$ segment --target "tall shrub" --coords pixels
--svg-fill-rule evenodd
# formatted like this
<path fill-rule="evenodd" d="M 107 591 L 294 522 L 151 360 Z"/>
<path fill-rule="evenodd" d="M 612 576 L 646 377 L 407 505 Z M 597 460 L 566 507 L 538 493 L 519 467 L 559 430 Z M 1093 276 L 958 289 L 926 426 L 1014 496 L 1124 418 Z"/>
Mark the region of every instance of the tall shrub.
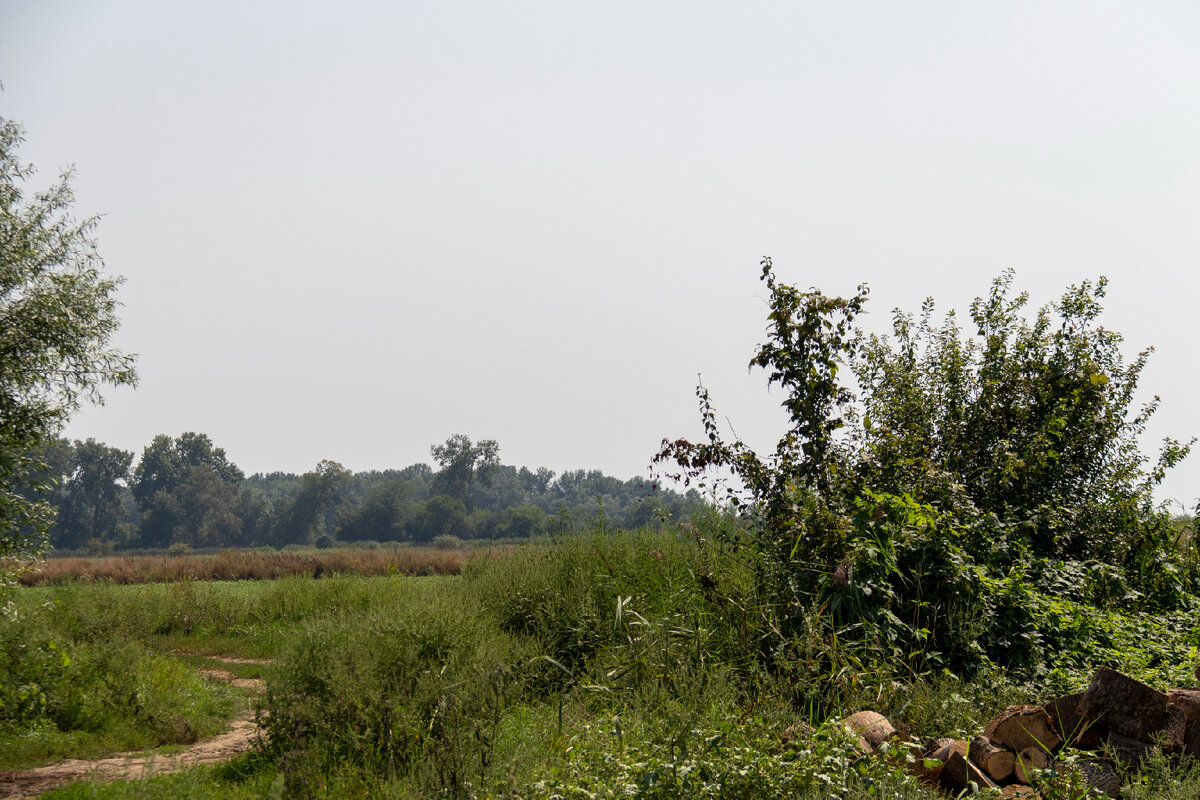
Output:
<path fill-rule="evenodd" d="M 1098 324 L 1106 280 L 1070 287 L 1059 300 L 1039 310 L 1031 321 L 1020 316 L 1029 295 L 1011 293 L 1011 271 L 994 280 L 989 295 L 970 306 L 974 336 L 964 337 L 953 312 L 935 327 L 932 301 L 926 301 L 919 321 L 897 311 L 891 340 L 877 335 L 865 338 L 854 362 L 865 411 L 858 444 L 862 476 L 877 490 L 908 493 L 968 516 L 996 514 L 1004 541 L 976 545 L 977 556 L 996 546 L 1026 550 L 1038 558 L 1095 559 L 1141 573 L 1153 552 L 1167 548 L 1165 518 L 1156 511 L 1153 492 L 1167 470 L 1186 455 L 1190 446 L 1167 439 L 1157 462 L 1149 469 L 1137 443 L 1159 400 L 1133 410 L 1134 393 L 1151 349 L 1126 362 L 1121 352 L 1122 336 Z"/>
<path fill-rule="evenodd" d="M 818 618 L 829 635 L 859 640 L 880 655 L 918 666 L 939 651 L 944 663 L 963 668 L 980 662 L 993 627 L 1010 623 L 991 613 L 1003 605 L 987 594 L 997 579 L 1039 560 L 1094 561 L 1112 568 L 1129 590 L 1151 607 L 1170 606 L 1190 585 L 1175 551 L 1169 517 L 1153 499 L 1153 489 L 1191 447 L 1167 438 L 1153 466 L 1141 453 L 1137 442 L 1159 401 L 1132 410 L 1134 394 L 1150 350 L 1126 363 L 1120 335 L 1098 324 L 1106 282 L 1083 282 L 1028 320 L 1021 316 L 1029 296 L 1011 293 L 1012 272 L 1006 272 L 970 307 L 974 335 L 965 337 L 953 312 L 935 326 L 933 300 L 925 301 L 920 319 L 895 311 L 892 337 L 865 334 L 852 325 L 867 300 L 865 286 L 847 300 L 779 283 L 767 258 L 761 272 L 771 294 L 767 343 L 760 345 L 749 365 L 767 369 L 769 383 L 781 385 L 790 423 L 770 456 L 760 457 L 741 441 L 723 438 L 707 390 L 698 388 L 706 441 L 665 440 L 654 462 L 681 467 L 672 477 L 712 482 L 750 523 L 744 542 L 757 557 L 761 590 L 774 604 L 784 639 L 804 634 Z M 842 374 L 851 372 L 862 395 L 856 399 Z"/>

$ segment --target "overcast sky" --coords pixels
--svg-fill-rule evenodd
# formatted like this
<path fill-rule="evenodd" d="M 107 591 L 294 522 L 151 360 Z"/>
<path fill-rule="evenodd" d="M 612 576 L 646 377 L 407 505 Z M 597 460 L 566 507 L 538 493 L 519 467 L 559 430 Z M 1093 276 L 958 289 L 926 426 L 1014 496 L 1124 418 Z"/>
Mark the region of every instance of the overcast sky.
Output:
<path fill-rule="evenodd" d="M 246 471 L 306 471 L 327 457 L 358 471 L 429 461 L 429 446 L 454 433 L 499 440 L 504 463 L 642 476 L 661 438 L 700 434 L 694 391 L 698 373 L 741 437 L 768 450 L 783 426 L 779 400 L 745 364 L 764 335 L 766 306 L 757 263 L 772 255 L 780 280 L 838 295 L 870 284 L 867 328 L 885 330 L 894 306 L 916 311 L 925 295 L 961 312 L 1008 266 L 1038 306 L 1083 279 L 1111 278 L 1105 324 L 1126 334 L 1130 358 L 1148 344 L 1157 348 L 1141 385 L 1163 399 L 1147 443 L 1199 434 L 1197 343 L 1200 339 L 1200 5 L 1193 2 L 1088 3 L 704 2 L 208 2 L 4 0 L 0 5 L 0 114 L 27 128 L 21 157 L 38 165 L 42 182 L 74 163 L 78 213 L 103 215 L 97 238 L 110 270 L 125 276 L 120 347 L 139 354 L 140 387 L 110 392 L 108 406 L 79 414 L 66 433 L 139 452 L 157 433 L 206 432 Z M 1163 496 L 1192 501 L 1200 493 L 1200 452 L 1169 479 Z"/>

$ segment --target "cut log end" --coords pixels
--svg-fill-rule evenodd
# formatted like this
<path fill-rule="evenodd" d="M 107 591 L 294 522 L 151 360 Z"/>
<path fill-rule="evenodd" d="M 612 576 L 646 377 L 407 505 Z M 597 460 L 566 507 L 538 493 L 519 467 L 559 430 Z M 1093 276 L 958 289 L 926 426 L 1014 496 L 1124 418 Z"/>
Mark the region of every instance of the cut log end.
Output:
<path fill-rule="evenodd" d="M 1062 739 L 1056 731 L 1047 710 L 1040 706 L 1015 706 L 1008 709 L 990 722 L 985 731 L 985 736 L 997 744 L 1016 752 L 1033 747 L 1048 752 L 1056 751 L 1062 745 Z"/>
<path fill-rule="evenodd" d="M 1036 773 L 1050 767 L 1050 759 L 1046 752 L 1037 747 L 1027 747 L 1017 754 L 1015 772 L 1017 779 L 1025 784 L 1032 784 Z"/>
<path fill-rule="evenodd" d="M 968 758 L 994 780 L 1000 782 L 1006 781 L 1014 773 L 1016 758 L 1016 754 L 984 736 L 980 736 L 971 741 L 968 753 Z"/>
<path fill-rule="evenodd" d="M 1019 784 L 1010 784 L 1003 787 L 1001 791 L 1001 796 L 1007 799 L 1012 798 L 1016 800 L 1040 800 L 1040 795 L 1030 786 Z"/>
<path fill-rule="evenodd" d="M 873 752 L 877 752 L 882 744 L 892 738 L 896 733 L 895 729 L 883 715 L 873 711 L 860 711 L 843 720 L 843 724 L 850 733 L 866 741 Z"/>
<path fill-rule="evenodd" d="M 949 759 L 956 753 L 964 756 L 968 750 L 968 743 L 964 740 L 958 740 L 946 738 L 929 739 L 922 752 L 921 757 L 913 771 L 919 777 L 932 784 L 939 783 L 940 775 Z"/>
<path fill-rule="evenodd" d="M 939 776 L 939 785 L 955 793 L 960 792 L 974 784 L 978 789 L 989 788 L 998 788 L 998 785 L 974 764 L 969 761 L 961 752 L 954 751 L 946 762 Z"/>

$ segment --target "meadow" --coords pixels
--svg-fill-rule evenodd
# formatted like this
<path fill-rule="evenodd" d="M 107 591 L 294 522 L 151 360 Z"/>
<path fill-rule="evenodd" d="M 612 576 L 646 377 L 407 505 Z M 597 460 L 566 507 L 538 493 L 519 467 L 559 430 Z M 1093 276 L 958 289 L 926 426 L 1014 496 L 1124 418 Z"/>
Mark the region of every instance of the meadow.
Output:
<path fill-rule="evenodd" d="M 1191 684 L 1200 632 L 1194 613 L 1147 617 L 1111 611 L 1100 617 L 1063 605 L 1043 621 L 1047 628 L 1071 619 L 1073 644 L 1032 671 L 986 669 L 967 677 L 929 668 L 918 675 L 841 643 L 819 624 L 784 637 L 758 592 L 753 567 L 726 542 L 730 519 L 714 513 L 694 526 L 651 532 L 596 531 L 465 558 L 460 574 L 411 577 L 396 571 L 373 577 L 356 570 L 262 580 L 127 583 L 102 578 L 21 588 L 16 624 L 3 626 L 4 719 L 0 740 L 0 770 L 145 748 L 177 748 L 215 734 L 250 703 L 259 711 L 262 745 L 228 763 L 138 781 L 86 782 L 51 790 L 46 798 L 119 797 L 692 797 L 931 798 L 939 795 L 916 782 L 904 757 L 864 757 L 836 720 L 866 707 L 888 715 L 903 734 L 920 741 L 937 736 L 969 737 L 1005 706 L 1084 686 L 1092 669 L 1102 662 L 1161 687 Z M 1194 798 L 1200 790 L 1200 772 L 1192 762 L 1156 756 L 1123 777 L 1127 798 Z M 204 675 L 216 656 L 270 661 L 236 666 L 237 674 L 265 678 L 266 691 L 256 696 Z M 1044 776 L 1043 797 L 1072 797 L 1061 763 Z M 812 732 L 798 739 L 786 734 L 802 721 Z"/>

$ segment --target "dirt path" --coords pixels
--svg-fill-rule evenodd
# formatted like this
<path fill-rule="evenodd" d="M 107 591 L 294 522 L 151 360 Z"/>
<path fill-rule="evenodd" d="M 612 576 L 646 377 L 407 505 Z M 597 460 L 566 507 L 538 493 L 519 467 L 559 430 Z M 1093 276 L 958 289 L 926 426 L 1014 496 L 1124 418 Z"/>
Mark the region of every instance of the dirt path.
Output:
<path fill-rule="evenodd" d="M 192 744 L 181 750 L 167 754 L 147 754 L 143 751 L 119 754 L 111 757 L 91 760 L 73 759 L 34 769 L 0 772 L 0 800 L 30 797 L 74 781 L 87 779 L 110 780 L 122 779 L 129 780 L 180 771 L 194 766 L 225 761 L 249 750 L 259 739 L 259 728 L 248 713 L 235 719 L 227 731 L 213 738 Z M 236 687 L 261 691 L 265 687 L 262 680 L 236 678 L 230 671 L 219 669 L 203 669 L 201 673 L 218 680 L 224 680 Z M 242 663 L 266 664 L 270 662 L 250 659 L 212 657 L 218 661 L 231 664 Z"/>

